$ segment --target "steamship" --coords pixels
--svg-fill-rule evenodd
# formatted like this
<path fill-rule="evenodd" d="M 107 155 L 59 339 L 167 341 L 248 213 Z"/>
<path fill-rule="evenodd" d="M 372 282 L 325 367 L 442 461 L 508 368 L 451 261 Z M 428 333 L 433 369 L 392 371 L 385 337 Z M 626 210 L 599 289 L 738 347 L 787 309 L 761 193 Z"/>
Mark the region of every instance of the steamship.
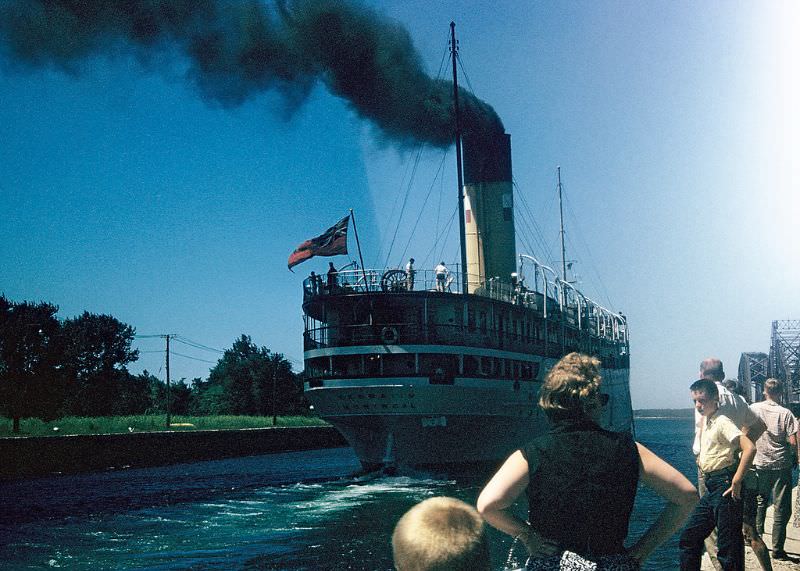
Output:
<path fill-rule="evenodd" d="M 629 383 L 629 338 L 626 318 L 587 298 L 565 277 L 532 255 L 516 253 L 510 135 L 501 133 L 474 138 L 464 137 L 455 129 L 459 172 L 462 264 L 443 278 L 431 270 L 361 269 L 340 271 L 335 282 L 323 285 L 313 274 L 303 284 L 305 394 L 317 413 L 343 434 L 366 470 L 402 466 L 421 467 L 498 461 L 548 428 L 547 420 L 537 405 L 539 389 L 548 370 L 565 354 L 575 350 L 599 356 L 603 365 L 603 392 L 610 396 L 600 422 L 609 430 L 624 431 L 633 428 Z M 454 90 L 458 90 L 454 67 Z"/>

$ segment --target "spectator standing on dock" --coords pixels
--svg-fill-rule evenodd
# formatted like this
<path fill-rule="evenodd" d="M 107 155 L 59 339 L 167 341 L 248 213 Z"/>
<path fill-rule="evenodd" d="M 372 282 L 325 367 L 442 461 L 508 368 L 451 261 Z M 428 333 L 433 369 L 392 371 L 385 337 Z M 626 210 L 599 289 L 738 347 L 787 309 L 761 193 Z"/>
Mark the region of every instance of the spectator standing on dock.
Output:
<path fill-rule="evenodd" d="M 334 266 L 333 262 L 329 262 L 329 268 L 327 274 L 327 285 L 328 293 L 331 294 L 333 293 L 337 286 L 338 278 L 338 272 Z"/>
<path fill-rule="evenodd" d="M 551 430 L 511 455 L 482 491 L 478 499 L 478 510 L 491 525 L 522 542 L 531 556 L 526 565 L 527 570 L 589 569 L 627 571 L 637 570 L 653 551 L 679 529 L 697 501 L 696 488 L 674 468 L 640 444 L 627 432 L 620 433 L 604 430 L 597 423 L 609 396 L 601 393 L 600 360 L 586 355 L 570 352 L 551 369 L 541 390 L 539 404 L 553 424 Z M 668 502 L 651 527 L 627 551 L 624 545 L 639 479 Z M 522 493 L 527 493 L 529 508 L 527 523 L 514 514 L 512 507 Z"/>
<path fill-rule="evenodd" d="M 707 379 L 700 379 L 689 387 L 696 410 L 701 416 L 699 453 L 697 457 L 698 467 L 702 473 L 706 489 L 680 536 L 680 571 L 700 571 L 704 540 L 717 528 L 717 558 L 724 571 L 744 571 L 743 518 L 743 482 L 755 455 L 755 445 L 729 418 L 720 412 L 718 387 L 716 383 Z M 741 450 L 741 458 L 737 461 L 737 455 Z"/>
<path fill-rule="evenodd" d="M 413 291 L 414 287 L 416 270 L 414 268 L 415 258 L 411 257 L 406 265 L 406 279 L 407 291 Z"/>
<path fill-rule="evenodd" d="M 392 538 L 392 544 L 395 567 L 399 571 L 487 571 L 491 570 L 488 542 L 485 523 L 475 508 L 458 499 L 447 497 L 434 497 L 423 501 L 413 507 L 401 517 L 396 526 Z"/>
<path fill-rule="evenodd" d="M 435 267 L 434 271 L 436 278 L 436 285 L 437 291 L 442 292 L 446 291 L 447 281 L 449 271 L 443 260 Z"/>
<path fill-rule="evenodd" d="M 767 427 L 750 408 L 743 397 L 732 392 L 723 385 L 725 374 L 723 364 L 719 358 L 710 357 L 703 360 L 700 364 L 700 379 L 711 380 L 717 387 L 719 413 L 732 421 L 741 432 L 746 434 L 751 441 L 756 441 Z M 746 533 L 754 550 L 760 561 L 769 557 L 765 547 L 755 527 L 753 519 L 748 518 Z M 716 555 L 717 549 L 716 531 L 712 531 L 705 542 L 705 548 L 715 569 L 722 569 Z M 693 448 L 693 452 L 697 461 L 700 450 L 700 437 L 704 418 L 696 408 L 695 413 L 695 430 Z M 703 472 L 698 466 L 698 489 L 701 497 L 706 494 L 707 489 Z M 747 514 L 753 513 L 755 508 L 752 504 L 755 500 L 755 496 L 748 494 Z"/>
<path fill-rule="evenodd" d="M 788 559 L 784 547 L 786 536 L 786 528 L 791 515 L 792 471 L 794 462 L 793 450 L 797 445 L 797 426 L 792 412 L 781 405 L 783 386 L 781 382 L 775 379 L 769 379 L 765 382 L 763 394 L 766 400 L 751 405 L 751 409 L 765 422 L 767 429 L 756 442 L 757 452 L 753 463 L 757 480 L 758 506 L 756 524 L 759 533 L 763 535 L 767 505 L 770 498 L 774 506 L 774 515 L 772 533 L 773 558 L 780 560 Z"/>

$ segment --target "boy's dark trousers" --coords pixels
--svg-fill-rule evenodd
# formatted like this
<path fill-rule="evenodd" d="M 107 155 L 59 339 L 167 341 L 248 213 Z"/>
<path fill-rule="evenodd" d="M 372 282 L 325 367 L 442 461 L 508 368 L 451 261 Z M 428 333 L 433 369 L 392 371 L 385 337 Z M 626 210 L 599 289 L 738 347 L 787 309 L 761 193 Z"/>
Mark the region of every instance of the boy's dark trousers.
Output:
<path fill-rule="evenodd" d="M 700 571 L 704 540 L 716 526 L 718 532 L 717 541 L 717 557 L 724 571 L 744 571 L 742 523 L 742 501 L 733 499 L 730 494 L 723 496 L 724 492 L 730 488 L 733 473 L 729 471 L 722 471 L 705 476 L 705 480 L 707 491 L 696 506 L 680 536 L 680 571 Z"/>

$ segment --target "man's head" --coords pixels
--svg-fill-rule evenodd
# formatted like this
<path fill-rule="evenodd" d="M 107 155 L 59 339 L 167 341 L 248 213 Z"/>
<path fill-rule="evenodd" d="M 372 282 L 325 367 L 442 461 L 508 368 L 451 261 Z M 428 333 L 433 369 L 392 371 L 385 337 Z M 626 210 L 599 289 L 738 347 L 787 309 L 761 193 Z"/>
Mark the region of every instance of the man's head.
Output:
<path fill-rule="evenodd" d="M 707 379 L 701 379 L 694 382 L 690 387 L 691 396 L 697 411 L 704 417 L 710 417 L 717 411 L 718 407 L 719 394 L 715 382 Z"/>
<path fill-rule="evenodd" d="M 415 260 L 413 257 L 409 259 L 409 262 L 413 264 L 415 261 Z"/>
<path fill-rule="evenodd" d="M 720 359 L 712 357 L 702 360 L 700 367 L 700 378 L 707 379 L 717 382 L 721 382 L 724 380 L 725 376 L 723 365 Z"/>
<path fill-rule="evenodd" d="M 780 380 L 770 378 L 765 381 L 763 394 L 767 398 L 774 401 L 781 401 L 783 394 L 783 386 Z"/>
<path fill-rule="evenodd" d="M 419 503 L 403 515 L 396 525 L 392 538 L 393 553 L 395 566 L 398 571 L 488 571 L 490 567 L 489 550 L 485 523 L 475 508 L 458 499 L 446 497 L 434 497 Z"/>

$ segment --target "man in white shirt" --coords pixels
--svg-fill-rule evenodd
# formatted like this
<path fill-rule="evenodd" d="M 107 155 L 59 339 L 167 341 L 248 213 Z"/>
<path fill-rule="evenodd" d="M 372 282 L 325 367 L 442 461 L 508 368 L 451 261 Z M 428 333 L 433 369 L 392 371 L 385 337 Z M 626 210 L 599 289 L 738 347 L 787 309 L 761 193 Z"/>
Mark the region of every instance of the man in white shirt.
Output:
<path fill-rule="evenodd" d="M 436 287 L 437 291 L 442 292 L 446 291 L 447 283 L 447 279 L 449 275 L 449 271 L 444 262 L 442 261 L 435 267 L 434 271 L 436 278 Z"/>
<path fill-rule="evenodd" d="M 787 525 L 791 515 L 792 472 L 794 461 L 792 451 L 797 445 L 797 425 L 791 411 L 780 405 L 783 394 L 783 384 L 775 379 L 769 379 L 765 382 L 763 394 L 766 400 L 751 405 L 751 409 L 765 422 L 767 429 L 756 442 L 757 453 L 753 464 L 758 482 L 758 509 L 756 519 L 756 525 L 759 533 L 763 535 L 767 503 L 771 497 L 774 508 L 774 515 L 772 532 L 773 558 L 781 560 L 788 559 L 784 547 Z"/>
<path fill-rule="evenodd" d="M 406 265 L 406 279 L 407 291 L 413 291 L 414 287 L 415 279 L 415 274 L 416 272 L 414 268 L 415 258 L 411 257 Z"/>
<path fill-rule="evenodd" d="M 723 365 L 719 358 L 710 357 L 703 360 L 700 365 L 700 378 L 712 381 L 716 384 L 718 391 L 718 400 L 719 414 L 728 417 L 741 432 L 754 442 L 758 439 L 766 428 L 765 424 L 750 408 L 744 398 L 728 390 L 722 383 L 725 377 Z M 705 546 L 713 565 L 717 569 L 722 569 L 716 557 L 717 546 L 716 533 L 712 533 L 705 541 Z M 700 454 L 700 437 L 702 430 L 703 416 L 695 409 L 695 436 L 693 446 L 695 457 Z M 748 534 L 750 535 L 751 545 L 760 547 L 763 543 L 754 526 L 748 526 Z M 698 491 L 701 497 L 707 492 L 705 478 L 698 467 Z M 759 553 L 766 550 L 766 546 L 761 549 L 756 549 Z"/>

